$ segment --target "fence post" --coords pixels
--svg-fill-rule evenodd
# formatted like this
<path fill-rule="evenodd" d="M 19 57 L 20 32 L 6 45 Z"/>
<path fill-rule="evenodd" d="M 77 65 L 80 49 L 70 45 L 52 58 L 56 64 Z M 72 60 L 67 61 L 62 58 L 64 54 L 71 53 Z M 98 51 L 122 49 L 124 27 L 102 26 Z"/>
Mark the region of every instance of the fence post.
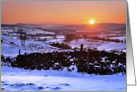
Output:
<path fill-rule="evenodd" d="M 87 72 L 89 68 L 89 50 L 88 48 L 87 55 Z"/>
<path fill-rule="evenodd" d="M 81 61 L 83 60 L 81 60 L 83 48 L 83 44 L 81 44 L 80 49 L 80 53 L 78 65 L 78 72 L 82 71 L 81 70 L 81 64 L 82 66 Z"/>
<path fill-rule="evenodd" d="M 19 48 L 19 56 L 21 51 Z"/>

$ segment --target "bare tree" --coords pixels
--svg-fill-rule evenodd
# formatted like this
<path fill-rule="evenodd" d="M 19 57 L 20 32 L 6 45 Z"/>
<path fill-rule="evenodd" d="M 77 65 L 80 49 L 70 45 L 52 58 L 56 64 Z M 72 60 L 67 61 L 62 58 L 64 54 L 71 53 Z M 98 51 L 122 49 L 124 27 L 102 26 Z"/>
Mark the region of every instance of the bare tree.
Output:
<path fill-rule="evenodd" d="M 25 42 L 27 38 L 27 36 L 26 32 L 23 32 L 23 29 L 19 29 L 18 31 L 20 35 L 21 45 L 24 46 L 25 46 Z"/>

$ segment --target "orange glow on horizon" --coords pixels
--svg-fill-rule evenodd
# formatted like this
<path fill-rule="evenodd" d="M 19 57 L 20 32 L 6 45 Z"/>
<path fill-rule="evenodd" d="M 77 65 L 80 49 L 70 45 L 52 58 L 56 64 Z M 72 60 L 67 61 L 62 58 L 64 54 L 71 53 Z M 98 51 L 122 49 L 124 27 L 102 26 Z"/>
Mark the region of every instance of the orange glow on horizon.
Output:
<path fill-rule="evenodd" d="M 89 20 L 94 19 L 98 20 L 93 22 L 100 23 L 126 23 L 126 1 L 1 1 L 1 23 L 4 24 L 26 23 L 41 24 L 89 24 Z M 90 24 L 92 24 L 93 21 L 92 20 Z"/>

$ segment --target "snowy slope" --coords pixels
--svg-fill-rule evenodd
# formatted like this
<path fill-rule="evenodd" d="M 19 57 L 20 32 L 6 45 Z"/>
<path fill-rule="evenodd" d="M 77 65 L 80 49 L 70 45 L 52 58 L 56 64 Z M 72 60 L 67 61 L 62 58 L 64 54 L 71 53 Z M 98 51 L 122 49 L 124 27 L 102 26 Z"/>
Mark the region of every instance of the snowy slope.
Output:
<path fill-rule="evenodd" d="M 113 75 L 103 75 L 105 76 L 97 75 L 93 75 L 77 73 L 76 71 L 70 72 L 66 71 L 50 70 L 27 70 L 16 68 L 9 67 L 5 66 L 2 66 L 1 69 L 1 90 L 4 91 L 126 91 L 126 75 L 122 76 L 121 74 Z"/>
<path fill-rule="evenodd" d="M 107 51 L 114 50 L 126 50 L 126 44 L 124 43 L 119 43 L 111 42 L 107 42 L 103 41 L 105 42 L 101 41 L 96 42 L 98 41 L 94 42 L 95 41 L 88 41 L 84 39 L 79 39 L 78 41 L 74 40 L 69 43 L 69 45 L 73 48 L 78 47 L 76 48 L 80 48 L 80 45 L 83 44 L 84 46 L 84 48 L 92 48 L 90 49 L 97 48 L 99 50 L 103 50 Z"/>
<path fill-rule="evenodd" d="M 21 41 L 18 39 L 14 39 L 10 37 L 2 35 L 1 34 L 1 38 L 5 40 L 3 41 L 5 42 L 1 43 L 1 47 L 2 51 L 1 49 L 1 54 L 7 56 L 12 56 L 10 55 L 15 56 L 17 56 L 19 52 L 19 49 L 21 49 L 21 54 L 28 53 L 41 52 L 42 53 L 52 51 L 56 49 L 58 48 L 56 48 L 51 46 L 43 43 L 39 41 L 30 41 L 26 40 L 25 45 L 26 46 L 21 46 Z M 10 42 L 12 42 L 15 44 L 10 44 Z"/>
<path fill-rule="evenodd" d="M 126 50 L 126 44 L 124 43 L 118 43 L 110 42 L 106 42 L 97 47 L 98 50 L 105 50 L 107 51 L 112 50 L 116 50 L 114 49 L 119 50 Z"/>

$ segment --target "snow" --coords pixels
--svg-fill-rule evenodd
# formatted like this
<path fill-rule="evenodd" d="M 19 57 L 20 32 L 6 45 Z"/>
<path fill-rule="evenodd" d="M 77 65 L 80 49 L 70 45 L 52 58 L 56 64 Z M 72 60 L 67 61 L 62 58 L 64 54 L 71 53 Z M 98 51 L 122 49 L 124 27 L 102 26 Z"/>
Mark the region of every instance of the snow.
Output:
<path fill-rule="evenodd" d="M 108 51 L 116 49 L 117 50 L 124 50 L 126 48 L 126 44 L 124 43 L 118 43 L 110 42 L 106 42 L 97 47 L 98 50 L 104 50 Z"/>
<path fill-rule="evenodd" d="M 89 63 L 89 65 L 95 65 L 93 63 Z"/>
<path fill-rule="evenodd" d="M 78 73 L 76 71 L 70 72 L 66 71 L 50 70 L 27 70 L 16 68 L 9 67 L 5 66 L 1 66 L 1 87 L 2 91 L 126 91 L 126 75 L 122 76 L 122 74 L 108 75 L 93 75 Z"/>
<path fill-rule="evenodd" d="M 113 64 L 117 63 L 115 62 L 117 61 L 112 61 Z"/>
<path fill-rule="evenodd" d="M 122 63 L 118 63 L 118 66 L 122 66 L 123 64 Z"/>
<path fill-rule="evenodd" d="M 96 68 L 101 68 L 101 66 L 95 65 L 93 66 Z"/>
<path fill-rule="evenodd" d="M 64 68 L 63 71 L 59 70 L 51 70 L 53 69 L 47 70 L 27 70 L 19 68 L 15 68 L 6 66 L 1 66 L 1 90 L 4 91 L 126 91 L 126 75 L 121 74 L 107 75 L 98 75 L 82 73 L 78 73 L 77 70 L 76 66 L 72 65 L 69 68 L 67 67 Z M 66 37 L 62 35 L 58 35 L 57 34 L 56 39 L 50 39 L 53 37 L 47 36 L 50 40 L 48 40 L 44 42 L 40 41 L 26 40 L 25 46 L 21 46 L 21 41 L 17 38 L 19 37 L 12 37 L 14 36 L 18 36 L 15 34 L 9 35 L 8 32 L 13 32 L 13 30 L 9 28 L 8 30 L 1 30 L 2 34 L 1 35 L 1 39 L 3 39 L 3 42 L 1 44 L 1 55 L 14 57 L 18 55 L 19 51 L 20 48 L 21 50 L 21 54 L 38 52 L 43 53 L 50 52 L 55 50 L 62 51 L 75 51 L 73 50 L 61 50 L 55 47 L 48 45 L 49 42 L 58 42 L 62 43 L 65 38 Z M 124 43 L 105 42 L 101 41 L 96 42 L 85 40 L 87 39 L 79 39 L 78 41 L 74 40 L 67 44 L 69 44 L 73 48 L 78 47 L 79 49 L 80 45 L 80 44 L 84 44 L 84 48 L 90 47 L 91 48 L 95 48 L 95 47 L 99 50 L 104 50 L 108 51 L 116 49 L 117 50 L 122 50 L 126 52 L 126 44 Z M 28 33 L 26 34 L 56 34 L 53 32 L 43 31 L 38 29 L 32 30 L 33 29 L 29 29 L 25 31 Z M 75 59 L 76 58 L 69 57 L 67 58 L 71 60 L 69 61 L 74 61 Z M 69 73 L 68 69 L 75 69 Z M 102 62 L 105 62 L 105 58 L 106 57 L 102 58 Z M 97 68 L 100 66 L 96 65 L 95 67 Z M 57 63 L 55 63 L 55 65 L 60 65 Z M 99 62 L 95 61 L 97 65 L 98 63 Z M 15 44 L 11 44 L 12 41 Z M 106 62 L 110 62 L 108 59 Z M 94 63 L 90 63 L 91 66 Z M 117 64 L 120 66 L 121 64 L 122 63 Z M 6 34 L 10 36 L 5 36 Z M 45 38 L 41 36 L 40 38 Z M 123 38 L 119 38 L 119 39 L 123 39 L 124 37 Z M 112 63 L 111 66 L 113 67 Z"/>
<path fill-rule="evenodd" d="M 106 60 L 106 62 L 111 62 L 108 60 Z"/>
<path fill-rule="evenodd" d="M 28 32 L 26 33 L 31 34 L 56 34 L 54 32 L 50 32 L 37 29 L 33 30 L 31 29 L 26 31 Z"/>
<path fill-rule="evenodd" d="M 69 42 L 69 45 L 73 48 L 80 48 L 80 45 L 83 44 L 83 47 L 86 48 L 94 48 L 100 45 L 101 43 L 102 45 L 102 41 L 95 42 L 93 41 L 89 41 L 85 39 L 79 39 L 77 40 L 73 40 Z"/>
<path fill-rule="evenodd" d="M 121 36 L 123 37 L 109 37 L 109 39 L 117 39 L 122 40 L 126 40 L 126 36 Z"/>
<path fill-rule="evenodd" d="M 53 51 L 56 49 L 58 49 L 58 48 L 51 46 L 47 44 L 45 44 L 39 41 L 30 41 L 26 40 L 25 45 L 26 46 L 21 46 L 21 41 L 18 39 L 14 39 L 10 37 L 3 35 L 0 36 L 2 37 L 0 38 L 5 39 L 4 42 L 5 43 L 1 43 L 1 47 L 2 51 L 1 50 L 1 55 L 9 56 L 13 55 L 11 56 L 17 56 L 19 53 L 19 49 L 21 49 L 21 54 L 28 53 L 40 52 L 41 53 Z M 9 43 L 11 42 L 15 43 L 12 45 Z"/>
<path fill-rule="evenodd" d="M 126 51 L 126 44 L 124 43 L 118 43 L 112 42 L 98 41 L 88 41 L 85 39 L 78 39 L 80 40 L 75 41 L 77 40 L 73 40 L 68 44 L 73 48 L 80 48 L 80 45 L 83 44 L 83 48 L 91 48 L 92 49 L 97 48 L 99 50 L 111 51 L 112 50 L 122 50 Z"/>

